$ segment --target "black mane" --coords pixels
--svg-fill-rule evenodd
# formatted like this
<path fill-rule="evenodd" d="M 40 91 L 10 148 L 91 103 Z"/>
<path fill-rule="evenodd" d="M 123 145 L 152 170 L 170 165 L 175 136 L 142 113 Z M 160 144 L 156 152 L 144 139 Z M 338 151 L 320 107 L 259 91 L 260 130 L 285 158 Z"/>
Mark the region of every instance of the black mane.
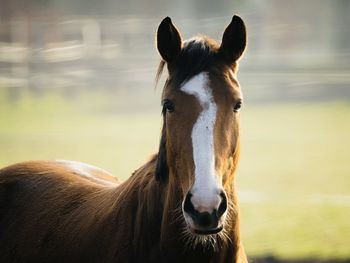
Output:
<path fill-rule="evenodd" d="M 170 82 L 176 86 L 180 86 L 194 76 L 201 72 L 209 70 L 209 69 L 218 58 L 218 44 L 214 41 L 206 37 L 201 36 L 185 41 L 179 56 L 174 62 L 168 65 L 169 75 L 166 86 Z M 158 80 L 162 72 L 165 63 L 166 62 L 162 61 L 159 66 L 157 75 L 156 80 Z"/>

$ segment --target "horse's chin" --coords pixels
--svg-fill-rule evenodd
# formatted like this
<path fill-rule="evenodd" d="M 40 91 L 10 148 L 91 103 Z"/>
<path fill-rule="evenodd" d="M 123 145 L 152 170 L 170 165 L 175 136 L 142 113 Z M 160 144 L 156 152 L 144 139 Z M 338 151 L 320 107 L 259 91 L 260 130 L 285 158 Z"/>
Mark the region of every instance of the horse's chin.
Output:
<path fill-rule="evenodd" d="M 187 249 L 203 249 L 206 251 L 216 251 L 219 249 L 218 242 L 219 238 L 222 241 L 223 236 L 219 234 L 222 230 L 223 232 L 223 226 L 221 226 L 211 229 L 200 229 L 191 227 L 187 225 L 187 230 L 189 235 L 187 235 L 187 239 L 185 239 L 185 245 Z"/>

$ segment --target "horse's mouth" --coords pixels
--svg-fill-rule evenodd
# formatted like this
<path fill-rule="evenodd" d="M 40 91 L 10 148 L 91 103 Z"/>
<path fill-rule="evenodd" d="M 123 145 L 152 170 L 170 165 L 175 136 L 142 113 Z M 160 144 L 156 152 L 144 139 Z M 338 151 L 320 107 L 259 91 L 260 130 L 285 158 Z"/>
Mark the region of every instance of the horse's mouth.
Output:
<path fill-rule="evenodd" d="M 223 226 L 219 226 L 219 227 L 212 229 L 191 229 L 192 232 L 199 235 L 211 235 L 219 233 L 223 228 Z"/>
<path fill-rule="evenodd" d="M 222 220 L 219 220 L 219 222 L 213 222 L 212 224 L 205 226 L 200 226 L 199 224 L 195 224 L 192 218 L 185 213 L 184 214 L 184 218 L 188 229 L 192 234 L 197 235 L 204 235 L 202 236 L 209 235 L 214 235 L 218 233 L 223 230 L 223 224 Z"/>

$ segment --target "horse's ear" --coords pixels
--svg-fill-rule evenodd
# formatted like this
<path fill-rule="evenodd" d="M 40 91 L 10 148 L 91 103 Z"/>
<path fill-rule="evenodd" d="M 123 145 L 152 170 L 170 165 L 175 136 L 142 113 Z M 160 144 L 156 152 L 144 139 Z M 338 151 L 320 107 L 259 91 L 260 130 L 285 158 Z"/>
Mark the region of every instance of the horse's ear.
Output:
<path fill-rule="evenodd" d="M 159 181 L 165 181 L 168 177 L 168 173 L 169 171 L 167 162 L 166 145 L 166 137 L 165 126 L 165 122 L 164 122 L 161 136 L 157 158 L 156 168 L 155 172 L 156 180 Z"/>
<path fill-rule="evenodd" d="M 157 32 L 157 48 L 163 60 L 169 63 L 175 60 L 180 53 L 182 45 L 182 41 L 181 36 L 179 32 L 175 26 L 172 23 L 171 18 L 167 17 L 162 20 L 162 21 L 159 26 Z"/>
<path fill-rule="evenodd" d="M 240 58 L 244 51 L 246 46 L 247 39 L 246 28 L 244 23 L 242 19 L 238 16 L 234 15 L 231 22 L 225 30 L 223 35 L 222 42 L 220 47 L 220 51 L 227 63 L 231 64 Z"/>

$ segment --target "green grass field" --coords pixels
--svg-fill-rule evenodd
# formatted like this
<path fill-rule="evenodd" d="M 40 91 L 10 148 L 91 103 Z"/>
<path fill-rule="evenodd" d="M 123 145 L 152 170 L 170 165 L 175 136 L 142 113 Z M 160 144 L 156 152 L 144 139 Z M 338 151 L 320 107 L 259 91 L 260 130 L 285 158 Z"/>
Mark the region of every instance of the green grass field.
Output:
<path fill-rule="evenodd" d="M 241 204 L 243 241 L 249 256 L 273 255 L 285 258 L 350 258 L 350 104 L 346 102 L 333 102 L 331 103 L 312 103 L 257 105 L 246 105 L 241 114 L 242 128 L 242 153 L 238 176 L 238 187 Z M 25 94 L 14 102 L 9 101 L 4 91 L 0 95 L 0 166 L 31 159 L 71 159 L 90 163 L 102 167 L 125 179 L 157 149 L 161 123 L 159 106 L 144 110 L 141 101 L 147 99 L 142 96 L 131 101 L 127 98 L 100 94 L 84 94 L 68 99 L 56 94 L 44 95 L 35 97 Z"/>

